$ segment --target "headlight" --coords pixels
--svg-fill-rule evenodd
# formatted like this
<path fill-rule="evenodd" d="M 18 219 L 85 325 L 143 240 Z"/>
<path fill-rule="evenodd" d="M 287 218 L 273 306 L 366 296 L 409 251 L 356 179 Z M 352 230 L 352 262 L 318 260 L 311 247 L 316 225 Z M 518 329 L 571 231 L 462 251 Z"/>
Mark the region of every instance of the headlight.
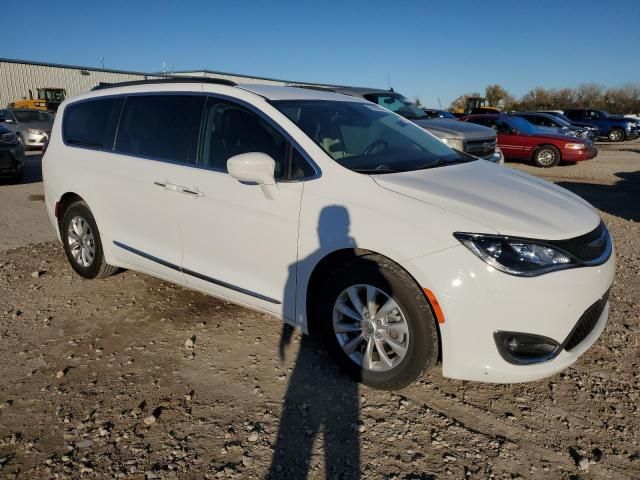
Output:
<path fill-rule="evenodd" d="M 0 134 L 0 143 L 16 143 L 17 141 L 17 135 L 13 132 L 9 132 L 4 134 Z"/>
<path fill-rule="evenodd" d="M 460 139 L 450 138 L 443 138 L 442 141 L 450 147 L 460 151 L 464 151 L 464 141 Z"/>
<path fill-rule="evenodd" d="M 556 270 L 565 269 L 579 264 L 579 262 L 568 253 L 539 241 L 535 240 L 493 235 L 477 234 L 455 232 L 454 236 L 471 251 L 485 262 L 498 270 L 512 275 L 530 277 Z"/>
<path fill-rule="evenodd" d="M 28 128 L 27 131 L 32 134 L 40 135 L 44 133 L 42 130 L 33 128 Z"/>
<path fill-rule="evenodd" d="M 586 148 L 586 145 L 582 143 L 567 143 L 564 148 L 569 149 L 576 150 L 580 150 Z"/>

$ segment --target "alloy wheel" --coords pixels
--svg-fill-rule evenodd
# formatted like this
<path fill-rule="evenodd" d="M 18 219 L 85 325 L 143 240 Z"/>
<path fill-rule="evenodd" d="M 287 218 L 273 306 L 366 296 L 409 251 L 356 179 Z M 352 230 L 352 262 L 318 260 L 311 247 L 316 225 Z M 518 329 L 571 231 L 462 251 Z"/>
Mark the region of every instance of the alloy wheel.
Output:
<path fill-rule="evenodd" d="M 82 216 L 75 216 L 70 221 L 67 232 L 69 250 L 75 262 L 80 266 L 86 268 L 92 265 L 96 252 L 95 239 L 89 223 Z"/>
<path fill-rule="evenodd" d="M 540 150 L 537 157 L 538 161 L 542 165 L 553 165 L 556 159 L 556 155 L 554 151 L 550 149 L 545 148 L 545 149 Z"/>
<path fill-rule="evenodd" d="M 622 138 L 622 132 L 618 130 L 612 130 L 609 134 L 609 140 L 615 142 L 620 141 Z"/>
<path fill-rule="evenodd" d="M 388 371 L 397 366 L 404 358 L 408 349 L 410 338 L 408 324 L 404 314 L 395 300 L 379 288 L 365 284 L 357 284 L 347 288 L 338 296 L 333 308 L 333 328 L 338 343 L 344 352 L 351 360 L 364 369 L 376 372 Z"/>

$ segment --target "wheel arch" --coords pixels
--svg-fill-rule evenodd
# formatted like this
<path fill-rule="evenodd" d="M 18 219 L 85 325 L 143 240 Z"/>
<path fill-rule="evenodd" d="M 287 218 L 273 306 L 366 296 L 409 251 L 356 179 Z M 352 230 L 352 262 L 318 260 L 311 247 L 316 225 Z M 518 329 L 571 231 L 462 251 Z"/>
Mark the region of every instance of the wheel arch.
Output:
<path fill-rule="evenodd" d="M 56 203 L 55 211 L 55 215 L 57 222 L 59 232 L 61 232 L 62 221 L 65 213 L 68 208 L 74 203 L 80 201 L 87 202 L 81 196 L 74 192 L 65 192 Z"/>
<path fill-rule="evenodd" d="M 372 250 L 359 248 L 342 248 L 329 253 L 322 258 L 315 266 L 309 278 L 304 297 L 306 303 L 305 307 L 307 320 L 307 328 L 310 335 L 314 335 L 318 330 L 318 323 L 319 319 L 315 318 L 312 293 L 322 287 L 322 283 L 330 274 L 334 270 L 339 266 L 355 259 L 371 255 L 376 255 L 381 256 L 398 266 L 401 269 L 412 279 L 421 291 L 423 291 L 422 286 L 410 272 L 400 264 L 391 258 L 385 255 Z M 438 339 L 438 361 L 441 361 L 442 355 L 442 344 L 440 326 L 436 320 L 435 322 Z M 425 293 L 424 297 L 432 310 L 433 318 L 436 319 L 436 314 L 433 305 Z"/>

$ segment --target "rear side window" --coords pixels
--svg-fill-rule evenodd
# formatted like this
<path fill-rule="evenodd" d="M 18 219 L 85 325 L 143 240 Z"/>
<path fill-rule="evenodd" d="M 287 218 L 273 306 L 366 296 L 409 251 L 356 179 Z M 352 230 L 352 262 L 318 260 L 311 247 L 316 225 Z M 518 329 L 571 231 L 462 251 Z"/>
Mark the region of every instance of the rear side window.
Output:
<path fill-rule="evenodd" d="M 78 146 L 112 150 L 115 132 L 124 99 L 122 96 L 84 101 L 69 105 L 64 111 L 63 124 L 63 138 L 64 142 L 71 145 Z"/>
<path fill-rule="evenodd" d="M 205 100 L 203 96 L 187 95 L 144 95 L 127 97 L 118 129 L 116 144 L 116 152 L 175 162 L 195 164 L 199 129 Z"/>

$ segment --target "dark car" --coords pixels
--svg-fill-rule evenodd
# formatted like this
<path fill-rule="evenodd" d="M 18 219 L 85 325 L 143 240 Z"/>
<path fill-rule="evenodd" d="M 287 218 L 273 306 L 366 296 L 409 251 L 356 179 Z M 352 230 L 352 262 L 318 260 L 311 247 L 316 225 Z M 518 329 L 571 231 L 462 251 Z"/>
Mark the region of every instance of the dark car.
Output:
<path fill-rule="evenodd" d="M 557 116 L 538 112 L 513 112 L 511 115 L 523 118 L 539 128 L 543 130 L 547 130 L 553 133 L 557 133 L 563 135 L 578 137 L 586 139 L 593 142 L 596 136 L 593 130 L 585 127 L 576 126 L 564 120 Z"/>
<path fill-rule="evenodd" d="M 18 140 L 17 134 L 8 128 L 0 124 L 0 177 L 11 177 L 18 180 L 22 175 L 24 171 L 24 164 L 25 158 L 24 149 Z"/>
<path fill-rule="evenodd" d="M 439 109 L 435 109 L 423 108 L 424 113 L 430 118 L 438 118 L 457 119 L 457 117 L 450 112 L 445 110 Z"/>
<path fill-rule="evenodd" d="M 611 142 L 618 142 L 637 138 L 640 134 L 640 129 L 637 121 L 630 118 L 620 116 L 612 115 L 602 110 L 592 109 L 569 109 L 564 111 L 564 115 L 572 121 L 585 122 L 597 126 L 599 130 L 599 136 L 607 137 Z"/>
<path fill-rule="evenodd" d="M 544 132 L 540 130 L 523 118 L 501 114 L 502 115 L 472 115 L 460 118 L 463 121 L 470 122 L 490 127 L 496 131 L 498 144 L 506 158 L 521 160 L 533 161 L 536 166 L 546 168 L 558 165 L 560 161 L 575 162 L 591 159 L 597 156 L 598 151 L 592 143 L 581 138 L 572 137 Z"/>

